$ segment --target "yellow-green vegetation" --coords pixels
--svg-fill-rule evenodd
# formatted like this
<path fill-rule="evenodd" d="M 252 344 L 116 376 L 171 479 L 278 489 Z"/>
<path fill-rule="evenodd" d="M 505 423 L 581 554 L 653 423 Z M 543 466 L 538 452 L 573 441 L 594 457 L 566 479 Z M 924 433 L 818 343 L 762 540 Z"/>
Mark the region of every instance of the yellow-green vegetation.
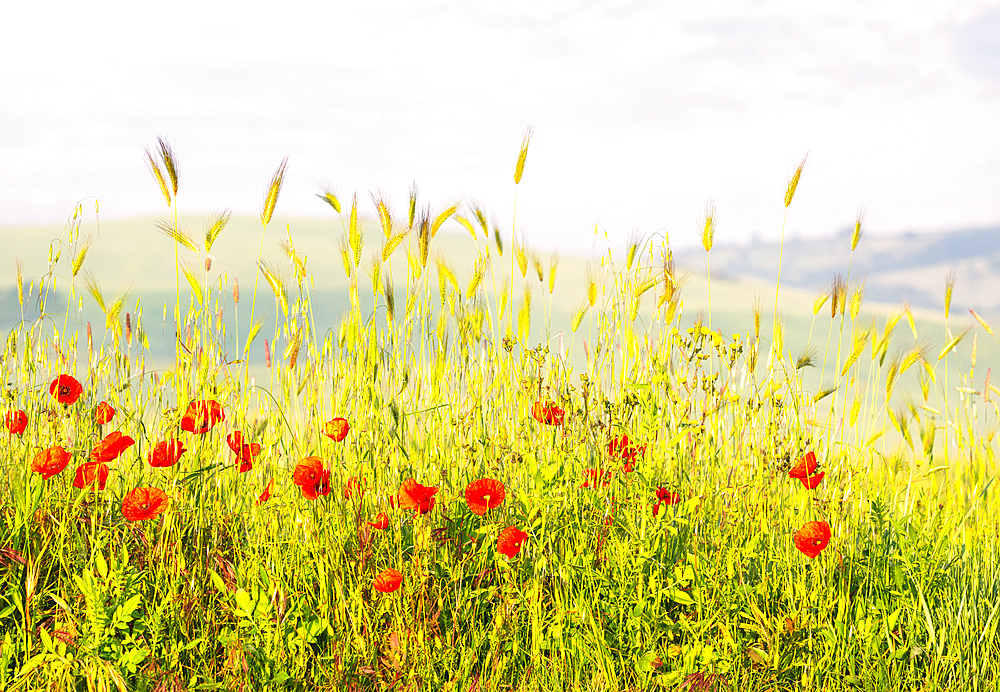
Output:
<path fill-rule="evenodd" d="M 714 277 L 713 310 L 684 309 L 684 282 L 663 239 L 634 240 L 620 258 L 609 251 L 588 266 L 538 254 L 475 205 L 428 206 L 413 187 L 400 210 L 383 195 L 321 193 L 341 240 L 332 256 L 315 257 L 296 241 L 296 222 L 273 228 L 286 163 L 267 186 L 254 235 L 253 280 L 226 271 L 228 237 L 242 221 L 220 213 L 195 233 L 178 212 L 179 172 L 176 156 L 162 140 L 147 161 L 171 213 L 159 226 L 174 257 L 136 236 L 129 255 L 150 264 L 147 291 L 173 290 L 163 306 L 107 289 L 87 269 L 101 242 L 82 230 L 82 207 L 50 247 L 45 271 L 32 276 L 18 263 L 15 296 L 22 319 L 7 333 L 0 367 L 6 391 L 0 522 L 0 687 L 6 690 L 788 690 L 993 689 L 1000 683 L 997 639 L 1000 581 L 993 497 L 998 397 L 980 351 L 996 353 L 996 339 L 986 321 L 960 327 L 949 313 L 935 323 L 906 309 L 863 311 L 863 292 L 849 275 L 810 303 L 789 290 L 769 313 L 745 290 Z M 335 271 L 343 311 L 325 309 L 316 288 L 317 267 L 326 286 Z M 454 221 L 469 231 L 461 262 L 441 249 L 458 241 L 437 232 Z M 515 186 L 526 170 L 530 131 L 515 161 Z M 709 206 L 702 246 L 711 254 L 715 216 Z M 785 191 L 787 213 L 803 172 L 801 164 Z"/>

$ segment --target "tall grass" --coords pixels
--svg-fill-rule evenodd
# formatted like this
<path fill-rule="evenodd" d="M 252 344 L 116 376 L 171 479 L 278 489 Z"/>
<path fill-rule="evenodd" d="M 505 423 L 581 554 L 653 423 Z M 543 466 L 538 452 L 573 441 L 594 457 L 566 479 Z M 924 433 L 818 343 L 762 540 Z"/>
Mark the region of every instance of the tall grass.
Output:
<path fill-rule="evenodd" d="M 350 307 L 336 326 L 315 324 L 307 257 L 295 248 L 291 232 L 279 258 L 258 257 L 276 305 L 273 332 L 267 341 L 254 317 L 242 333 L 232 317 L 240 300 L 236 277 L 213 275 L 209 251 L 226 224 L 222 215 L 209 222 L 205 244 L 168 222 L 177 255 L 176 358 L 162 364 L 148 360 L 149 344 L 140 306 L 124 315 L 125 296 L 106 301 L 96 278 L 77 285 L 79 268 L 86 261 L 78 223 L 68 224 L 43 273 L 29 278 L 25 300 L 37 300 L 40 316 L 7 333 L 0 369 L 10 412 L 24 410 L 28 423 L 0 452 L 7 483 L 0 492 L 0 687 L 11 690 L 778 690 L 993 689 L 999 684 L 996 632 L 1000 607 L 996 504 L 992 502 L 998 391 L 976 383 L 972 366 L 949 391 L 943 365 L 958 342 L 950 332 L 939 354 L 914 331 L 914 346 L 887 358 L 891 335 L 904 312 L 881 324 L 861 324 L 859 291 L 849 297 L 838 281 L 813 311 L 814 325 L 832 305 L 826 345 L 809 345 L 803 357 L 786 352 L 776 309 L 771 344 L 760 333 L 760 304 L 754 308 L 754 329 L 726 336 L 702 323 L 682 327 L 683 299 L 668 245 L 634 242 L 622 266 L 610 249 L 583 288 L 570 334 L 556 335 L 528 287 L 515 306 L 517 272 L 525 281 L 532 253 L 509 238 L 510 264 L 501 261 L 505 243 L 481 205 L 420 208 L 414 186 L 403 221 L 384 194 L 372 196 L 384 243 L 365 252 L 356 194 L 345 219 L 331 190 L 320 195 L 340 218 Z M 136 441 L 112 462 L 105 489 L 72 487 L 76 469 L 112 430 Z M 477 258 L 468 279 L 434 253 L 434 236 L 448 218 L 456 218 L 477 241 Z M 136 487 L 161 489 L 168 499 L 166 512 L 131 522 L 122 503 Z M 465 496 L 469 482 L 498 479 L 506 489 L 501 504 L 479 515 Z M 814 559 L 795 547 L 799 528 L 820 520 L 832 530 L 831 542 Z M 218 401 L 225 417 L 204 433 L 186 431 L 192 402 Z M 60 445 L 73 456 L 64 471 L 47 478 L 30 470 L 40 452 Z M 329 495 L 292 471 L 307 457 L 319 457 L 329 473 Z M 810 348 L 822 347 L 836 385 L 809 388 Z M 186 449 L 175 465 L 153 469 L 148 460 L 158 442 L 177 439 Z M 789 477 L 790 468 L 812 451 L 824 476 L 815 488 Z M 64 405 L 50 394 L 50 383 L 63 373 L 80 379 L 84 394 Z M 98 299 L 107 330 L 94 344 L 89 315 L 81 314 L 83 289 Z M 265 230 L 277 203 L 285 163 L 267 188 L 262 225 Z M 836 321 L 852 330 L 851 349 L 829 359 Z M 513 557 L 498 536 L 514 526 L 528 536 Z M 149 153 L 152 171 L 169 204 L 177 173 L 157 174 L 157 160 Z M 68 316 L 61 326 L 50 319 L 49 300 L 66 295 Z M 383 593 L 376 576 L 393 569 L 403 576 L 399 590 Z M 439 491 L 406 510 L 415 482 Z M 920 392 L 904 391 L 898 384 L 911 367 L 919 371 Z M 117 411 L 109 423 L 99 423 L 93 409 L 104 400 Z M 350 424 L 342 441 L 326 422 L 343 417 Z M 520 184 L 530 132 L 525 136 L 514 174 Z M 260 452 L 232 443 L 234 430 Z M 549 266 L 549 298 L 556 289 L 555 264 Z M 543 282 L 545 265 L 535 257 L 531 266 Z M 190 295 L 179 292 L 181 272 L 188 278 Z M 202 260 L 200 277 L 185 262 Z"/>

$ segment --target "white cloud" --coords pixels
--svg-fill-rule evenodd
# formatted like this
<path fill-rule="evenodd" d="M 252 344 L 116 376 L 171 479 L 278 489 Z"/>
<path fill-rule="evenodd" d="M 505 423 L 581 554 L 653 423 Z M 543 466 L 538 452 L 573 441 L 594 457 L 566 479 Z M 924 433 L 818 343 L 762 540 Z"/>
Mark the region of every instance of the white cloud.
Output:
<path fill-rule="evenodd" d="M 226 206 L 253 214 L 267 180 L 283 155 L 290 158 L 288 183 L 280 204 L 287 213 L 326 214 L 313 195 L 321 181 L 336 182 L 342 194 L 381 186 L 401 200 L 415 178 L 429 199 L 475 195 L 510 224 L 514 157 L 526 124 L 537 129 L 518 199 L 518 222 L 536 242 L 574 247 L 599 221 L 614 237 L 666 228 L 675 241 L 692 240 L 707 198 L 717 200 L 720 240 L 775 235 L 782 225 L 784 182 L 805 151 L 810 164 L 788 219 L 791 234 L 826 233 L 849 224 L 863 203 L 873 230 L 986 224 L 1000 219 L 1000 140 L 993 135 L 1000 111 L 996 2 L 850 2 L 819 6 L 798 2 L 551 2 L 289 3 L 283 5 L 177 2 L 168 7 L 131 3 L 67 4 L 55 11 L 27 2 L 12 8 L 10 40 L 0 48 L 0 223 L 62 220 L 79 198 L 97 195 L 107 216 L 159 213 L 163 203 L 141 160 L 158 133 L 170 139 L 182 163 L 182 206 L 206 212 Z"/>

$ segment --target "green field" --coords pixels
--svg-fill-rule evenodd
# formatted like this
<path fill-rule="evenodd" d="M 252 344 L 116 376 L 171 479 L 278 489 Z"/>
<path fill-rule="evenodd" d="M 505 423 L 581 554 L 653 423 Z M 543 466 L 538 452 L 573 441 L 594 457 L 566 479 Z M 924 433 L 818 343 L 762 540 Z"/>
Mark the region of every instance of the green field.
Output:
<path fill-rule="evenodd" d="M 582 258 L 539 256 L 478 221 L 470 207 L 417 213 L 344 201 L 325 221 L 270 218 L 282 183 L 275 177 L 261 219 L 233 218 L 214 238 L 205 219 L 168 217 L 162 234 L 151 220 L 97 224 L 85 212 L 63 229 L 0 229 L 24 253 L 22 270 L 0 302 L 7 334 L 0 368 L 6 385 L 7 442 L 0 458 L 7 481 L 0 493 L 0 689 L 11 690 L 917 690 L 997 689 L 1000 585 L 993 488 L 999 392 L 987 383 L 998 345 L 988 325 L 870 303 L 850 288 L 833 303 L 782 287 L 777 331 L 773 326 L 774 286 L 729 282 L 671 267 L 669 247 L 658 239 Z M 165 150 L 157 158 L 172 211 L 181 203 Z"/>

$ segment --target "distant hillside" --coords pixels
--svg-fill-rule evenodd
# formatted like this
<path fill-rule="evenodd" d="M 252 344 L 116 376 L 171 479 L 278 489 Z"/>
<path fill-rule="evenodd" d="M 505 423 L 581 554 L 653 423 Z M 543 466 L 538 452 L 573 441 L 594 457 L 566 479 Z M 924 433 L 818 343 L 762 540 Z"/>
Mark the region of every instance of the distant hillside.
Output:
<path fill-rule="evenodd" d="M 811 291 L 828 288 L 837 273 L 846 276 L 850 266 L 851 280 L 862 279 L 866 285 L 866 300 L 895 304 L 903 302 L 941 312 L 946 278 L 952 270 L 956 275 L 951 308 L 952 314 L 966 313 L 970 308 L 989 318 L 1000 317 L 1000 226 L 980 229 L 927 233 L 910 232 L 887 236 L 863 235 L 851 261 L 851 229 L 832 237 L 814 239 L 786 238 L 781 274 L 781 284 Z M 716 245 L 711 252 L 712 273 L 773 283 L 777 273 L 779 244 L 769 242 L 746 245 Z M 706 253 L 700 248 L 678 251 L 675 257 L 678 264 L 704 273 L 706 266 Z"/>

